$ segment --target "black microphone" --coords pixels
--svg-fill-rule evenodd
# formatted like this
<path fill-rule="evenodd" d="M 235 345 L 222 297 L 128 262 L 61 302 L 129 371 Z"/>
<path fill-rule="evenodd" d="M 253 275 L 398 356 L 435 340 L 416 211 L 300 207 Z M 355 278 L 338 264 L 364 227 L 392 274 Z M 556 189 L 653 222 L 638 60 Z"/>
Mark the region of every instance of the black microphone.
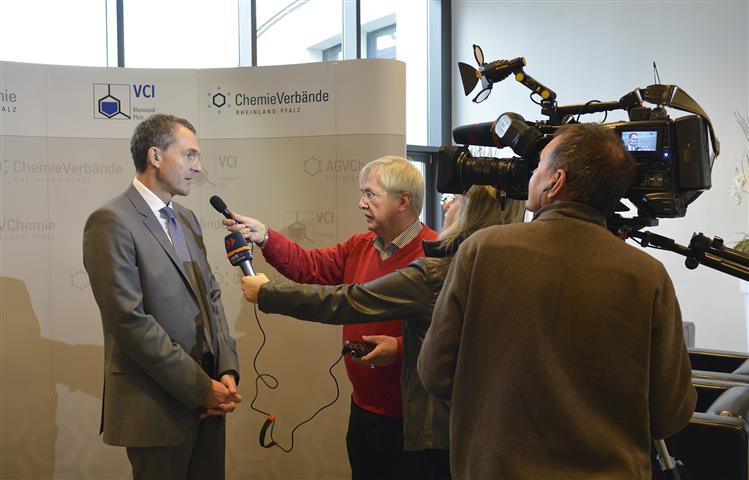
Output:
<path fill-rule="evenodd" d="M 209 200 L 211 205 L 220 213 L 227 219 L 232 219 L 231 214 L 227 207 L 225 203 L 221 198 L 214 194 Z"/>
<path fill-rule="evenodd" d="M 240 232 L 233 232 L 225 237 L 225 248 L 227 253 L 227 257 L 232 265 L 240 267 L 245 276 L 254 276 L 255 272 L 251 264 L 253 257 L 251 251 L 251 247 L 249 246 Z"/>
<path fill-rule="evenodd" d="M 453 138 L 455 143 L 465 145 L 475 145 L 491 147 L 499 147 L 497 146 L 492 135 L 492 122 L 482 122 L 484 123 L 468 124 L 470 125 L 459 126 L 453 129 Z"/>
<path fill-rule="evenodd" d="M 245 276 L 256 275 L 251 263 L 253 259 L 251 248 L 246 242 L 244 238 L 240 232 L 233 232 L 225 237 L 225 246 L 228 258 L 233 266 L 240 266 Z M 212 206 L 227 219 L 233 218 L 224 201 L 219 196 L 215 195 L 208 200 Z"/>

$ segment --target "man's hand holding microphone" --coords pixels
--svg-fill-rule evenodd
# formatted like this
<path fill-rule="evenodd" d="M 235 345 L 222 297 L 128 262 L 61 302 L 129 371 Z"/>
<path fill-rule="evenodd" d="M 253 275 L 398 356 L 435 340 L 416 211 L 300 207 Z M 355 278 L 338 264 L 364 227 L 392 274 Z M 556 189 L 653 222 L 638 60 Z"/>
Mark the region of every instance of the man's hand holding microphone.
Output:
<path fill-rule="evenodd" d="M 269 237 L 267 226 L 253 218 L 230 212 L 221 198 L 213 195 L 210 199 L 211 205 L 225 217 L 222 223 L 231 233 L 225 237 L 225 244 L 227 255 L 232 265 L 239 266 L 245 275 L 242 280 L 242 288 L 245 298 L 252 303 L 257 303 L 258 293 L 261 285 L 269 281 L 263 273 L 256 274 L 251 264 L 252 258 L 251 248 L 245 242 L 250 241 L 263 248 Z"/>
<path fill-rule="evenodd" d="M 220 213 L 225 217 L 222 223 L 230 232 L 239 232 L 246 241 L 250 241 L 262 248 L 269 237 L 267 226 L 258 220 L 229 211 L 226 205 L 220 197 L 214 195 L 210 199 L 211 205 Z"/>

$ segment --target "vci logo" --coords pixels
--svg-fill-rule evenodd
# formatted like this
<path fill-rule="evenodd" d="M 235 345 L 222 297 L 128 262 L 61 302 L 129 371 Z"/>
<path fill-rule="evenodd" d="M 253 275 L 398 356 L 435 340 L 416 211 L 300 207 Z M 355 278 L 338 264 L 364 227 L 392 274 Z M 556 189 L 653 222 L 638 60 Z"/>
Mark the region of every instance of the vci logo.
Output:
<path fill-rule="evenodd" d="M 94 84 L 94 118 L 103 119 L 130 119 L 132 114 L 131 101 L 131 94 L 134 94 L 136 98 L 151 99 L 155 98 L 155 84 Z"/>

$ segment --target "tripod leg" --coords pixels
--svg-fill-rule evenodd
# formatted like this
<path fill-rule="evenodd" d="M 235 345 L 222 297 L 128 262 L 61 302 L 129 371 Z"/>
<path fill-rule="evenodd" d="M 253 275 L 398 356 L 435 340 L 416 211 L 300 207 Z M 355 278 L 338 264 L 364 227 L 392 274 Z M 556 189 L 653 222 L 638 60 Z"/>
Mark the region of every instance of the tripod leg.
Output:
<path fill-rule="evenodd" d="M 688 480 L 688 476 L 681 462 L 674 462 L 674 460 L 669 453 L 665 441 L 662 439 L 653 440 L 654 445 L 661 463 L 661 468 L 667 480 Z"/>

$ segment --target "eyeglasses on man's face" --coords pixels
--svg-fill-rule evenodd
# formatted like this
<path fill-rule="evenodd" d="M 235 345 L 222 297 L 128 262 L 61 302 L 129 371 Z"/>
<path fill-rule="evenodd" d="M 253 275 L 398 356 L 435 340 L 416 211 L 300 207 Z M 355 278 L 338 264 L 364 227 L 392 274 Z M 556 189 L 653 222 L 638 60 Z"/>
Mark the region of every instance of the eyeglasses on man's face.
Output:
<path fill-rule="evenodd" d="M 364 198 L 367 202 L 371 202 L 373 200 L 378 197 L 386 196 L 391 194 L 391 192 L 377 193 L 373 192 L 369 190 L 362 190 L 364 191 L 360 191 L 361 198 Z"/>

